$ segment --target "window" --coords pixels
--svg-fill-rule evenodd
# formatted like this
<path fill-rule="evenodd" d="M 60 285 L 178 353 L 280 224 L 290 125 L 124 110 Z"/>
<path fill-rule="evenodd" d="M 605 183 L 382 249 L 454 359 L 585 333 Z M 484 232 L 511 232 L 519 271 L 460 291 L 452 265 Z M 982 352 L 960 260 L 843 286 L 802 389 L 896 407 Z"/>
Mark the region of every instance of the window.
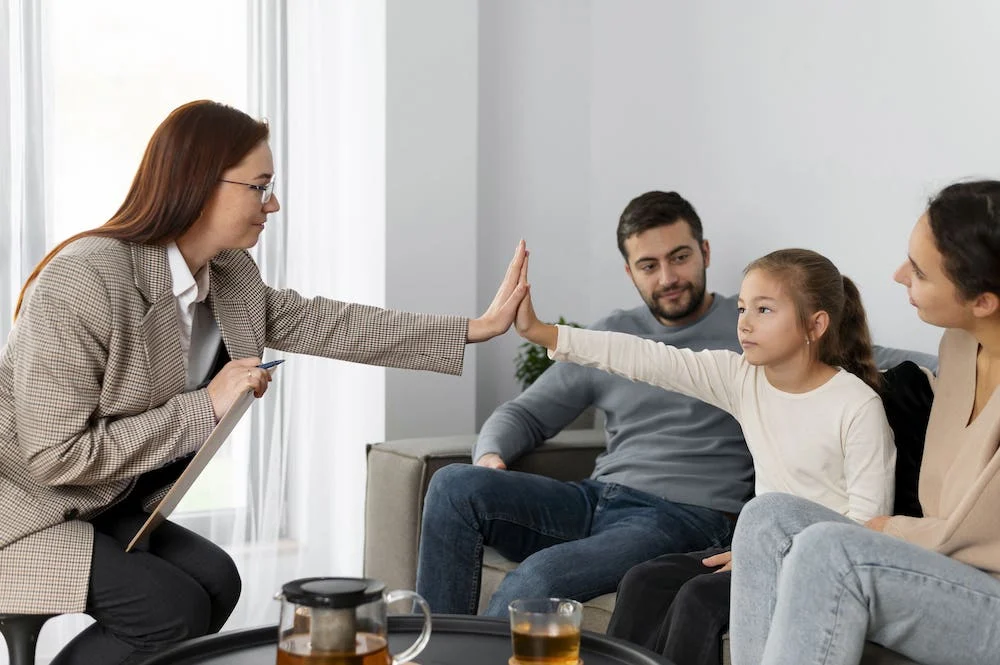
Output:
<path fill-rule="evenodd" d="M 47 69 L 46 92 L 46 196 L 48 216 L 47 244 L 49 248 L 74 233 L 98 226 L 111 217 L 124 199 L 151 133 L 170 111 L 186 101 L 208 98 L 246 109 L 248 91 L 248 33 L 246 0 L 173 0 L 168 3 L 135 2 L 128 0 L 89 0 L 85 3 L 45 0 L 42 19 Z M 175 516 L 199 531 L 205 532 L 206 521 L 230 514 L 247 503 L 247 457 L 248 417 L 216 456 L 177 509 Z"/>

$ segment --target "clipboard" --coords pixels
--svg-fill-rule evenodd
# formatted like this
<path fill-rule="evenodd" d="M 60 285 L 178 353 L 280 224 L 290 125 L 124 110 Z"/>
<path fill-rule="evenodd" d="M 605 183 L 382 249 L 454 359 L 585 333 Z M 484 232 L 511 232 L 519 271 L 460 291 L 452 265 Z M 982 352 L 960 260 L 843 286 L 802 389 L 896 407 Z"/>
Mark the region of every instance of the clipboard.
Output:
<path fill-rule="evenodd" d="M 221 446 L 230 435 L 255 399 L 252 390 L 248 390 L 235 401 L 212 430 L 209 436 L 165 495 L 157 505 L 126 547 L 124 552 L 129 552 L 155 529 L 166 520 Z M 272 373 L 282 361 L 278 360 L 258 366 Z"/>

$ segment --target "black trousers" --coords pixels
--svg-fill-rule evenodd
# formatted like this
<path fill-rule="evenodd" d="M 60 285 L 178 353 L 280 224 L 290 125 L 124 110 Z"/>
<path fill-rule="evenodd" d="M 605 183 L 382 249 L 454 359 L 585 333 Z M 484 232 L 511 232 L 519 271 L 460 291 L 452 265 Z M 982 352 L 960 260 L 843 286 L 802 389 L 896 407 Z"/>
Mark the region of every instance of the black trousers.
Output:
<path fill-rule="evenodd" d="M 714 548 L 696 553 L 665 555 L 634 567 L 628 571 L 619 586 L 615 609 L 607 633 L 628 640 L 661 654 L 679 665 L 721 665 L 721 641 L 729 623 L 731 572 L 713 573 L 715 569 L 702 566 L 702 559 L 728 550 Z"/>
<path fill-rule="evenodd" d="M 140 492 L 134 492 L 122 504 L 94 520 L 95 535 L 86 612 L 97 621 L 73 639 L 52 661 L 52 665 L 131 665 L 141 663 L 154 654 L 183 640 L 219 632 L 236 605 L 241 591 L 240 577 L 233 561 L 222 549 L 200 536 L 169 521 L 163 523 L 132 553 L 123 550 L 148 516 L 140 507 Z"/>

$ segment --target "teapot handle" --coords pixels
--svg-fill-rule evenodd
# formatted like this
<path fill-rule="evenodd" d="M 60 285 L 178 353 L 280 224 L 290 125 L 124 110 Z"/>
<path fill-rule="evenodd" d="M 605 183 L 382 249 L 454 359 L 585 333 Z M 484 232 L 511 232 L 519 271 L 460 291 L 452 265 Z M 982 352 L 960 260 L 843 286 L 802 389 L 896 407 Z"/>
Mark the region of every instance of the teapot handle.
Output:
<path fill-rule="evenodd" d="M 424 616 L 422 631 L 414 643 L 399 655 L 392 655 L 392 665 L 402 665 L 417 656 L 426 647 L 431 635 L 431 611 L 426 601 L 416 592 L 404 590 L 395 590 L 386 594 L 385 600 L 387 605 L 406 599 L 412 600 L 421 610 Z"/>

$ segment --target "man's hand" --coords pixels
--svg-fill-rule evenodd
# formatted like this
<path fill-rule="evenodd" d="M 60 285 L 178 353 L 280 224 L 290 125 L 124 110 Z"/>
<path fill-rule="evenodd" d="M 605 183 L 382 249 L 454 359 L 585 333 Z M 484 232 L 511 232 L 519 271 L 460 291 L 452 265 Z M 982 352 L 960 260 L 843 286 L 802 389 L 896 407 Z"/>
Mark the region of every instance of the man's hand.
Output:
<path fill-rule="evenodd" d="M 890 518 L 890 516 L 876 516 L 867 521 L 864 526 L 867 528 L 877 532 L 884 532 L 885 525 Z"/>
<path fill-rule="evenodd" d="M 474 465 L 483 467 L 501 470 L 505 470 L 507 469 L 506 465 L 500 456 L 494 453 L 486 453 L 478 458 Z"/>
<path fill-rule="evenodd" d="M 713 573 L 723 572 L 732 570 L 732 554 L 730 550 L 719 554 L 708 557 L 702 560 L 703 566 L 711 568 L 721 566 L 718 570 L 713 571 Z"/>

